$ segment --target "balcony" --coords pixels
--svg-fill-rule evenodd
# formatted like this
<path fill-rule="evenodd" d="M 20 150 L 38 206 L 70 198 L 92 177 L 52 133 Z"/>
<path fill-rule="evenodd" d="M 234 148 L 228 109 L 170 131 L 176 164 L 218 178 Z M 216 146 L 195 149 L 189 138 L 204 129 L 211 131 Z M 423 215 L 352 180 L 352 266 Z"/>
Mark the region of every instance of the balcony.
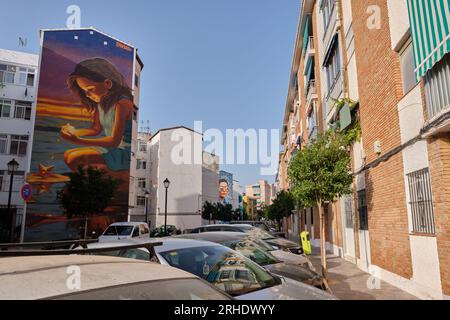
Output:
<path fill-rule="evenodd" d="M 325 26 L 325 31 L 323 39 L 323 44 L 326 49 L 329 45 L 334 35 L 338 29 L 340 25 L 340 21 L 338 19 L 338 7 L 337 5 L 333 5 L 332 12 L 330 15 L 327 26 Z"/>
<path fill-rule="evenodd" d="M 311 105 L 312 105 L 312 101 L 316 100 L 318 98 L 317 91 L 316 82 L 315 80 L 311 80 L 307 86 L 306 91 L 306 107 L 308 111 Z"/>
<path fill-rule="evenodd" d="M 303 51 L 303 56 L 305 60 L 305 61 L 314 56 L 315 53 L 314 38 L 313 36 L 309 36 L 305 47 Z"/>
<path fill-rule="evenodd" d="M 335 103 L 334 99 L 340 99 L 343 92 L 344 84 L 343 70 L 340 70 L 338 74 L 334 80 L 328 93 L 324 100 L 326 108 L 326 123 L 331 123 L 335 117 L 336 116 L 336 112 Z"/>

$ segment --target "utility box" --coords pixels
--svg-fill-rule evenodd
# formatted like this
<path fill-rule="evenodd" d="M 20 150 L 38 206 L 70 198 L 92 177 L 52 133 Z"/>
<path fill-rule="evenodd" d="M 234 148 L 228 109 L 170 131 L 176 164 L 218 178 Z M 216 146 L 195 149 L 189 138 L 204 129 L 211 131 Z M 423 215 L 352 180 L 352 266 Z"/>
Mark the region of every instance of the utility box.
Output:
<path fill-rule="evenodd" d="M 309 255 L 313 254 L 312 253 L 311 243 L 310 239 L 310 235 L 308 231 L 303 231 L 300 235 L 300 237 L 304 254 Z"/>

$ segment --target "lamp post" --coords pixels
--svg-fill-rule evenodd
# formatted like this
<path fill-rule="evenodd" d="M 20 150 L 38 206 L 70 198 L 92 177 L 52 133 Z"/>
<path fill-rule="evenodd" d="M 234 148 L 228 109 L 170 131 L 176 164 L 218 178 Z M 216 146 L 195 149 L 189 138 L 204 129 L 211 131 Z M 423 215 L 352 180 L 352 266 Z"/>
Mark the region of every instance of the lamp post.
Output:
<path fill-rule="evenodd" d="M 170 183 L 169 179 L 166 179 L 164 182 L 164 186 L 166 190 L 165 199 L 165 236 L 167 236 L 167 213 L 168 189 L 170 187 Z"/>
<path fill-rule="evenodd" d="M 145 221 L 148 225 L 149 222 L 148 215 L 148 206 L 149 196 L 150 194 L 148 190 L 146 190 L 145 193 Z"/>
<path fill-rule="evenodd" d="M 11 214 L 11 204 L 12 192 L 14 175 L 16 171 L 17 171 L 19 167 L 19 163 L 14 159 L 7 163 L 8 171 L 9 176 L 10 174 L 10 183 L 8 201 L 7 211 L 8 213 L 8 218 Z M 13 242 L 14 231 L 15 221 L 12 221 L 11 224 L 11 235 L 10 233 L 11 242 Z"/>

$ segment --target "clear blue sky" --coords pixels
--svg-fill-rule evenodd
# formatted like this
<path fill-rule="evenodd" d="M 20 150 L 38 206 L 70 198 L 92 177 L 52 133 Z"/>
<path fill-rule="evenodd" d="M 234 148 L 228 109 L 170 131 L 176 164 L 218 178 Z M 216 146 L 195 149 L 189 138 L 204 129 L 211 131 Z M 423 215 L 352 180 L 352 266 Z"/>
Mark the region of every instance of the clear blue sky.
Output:
<path fill-rule="evenodd" d="M 31 1 L 27 0 L 0 0 L 3 15 L 0 31 L 0 48 L 39 53 L 38 30 L 46 28 L 64 28 L 67 18 L 66 7 L 74 3 L 82 8 L 82 27 L 94 27 L 138 47 L 145 67 L 141 82 L 141 120 L 149 120 L 152 132 L 160 128 L 182 125 L 193 127 L 194 120 L 203 120 L 204 129 L 217 128 L 221 130 L 238 128 L 277 129 L 281 127 L 287 92 L 300 4 L 300 0 L 133 0 L 124 1 L 108 0 L 72 0 L 68 1 L 54 0 Z M 221 168 L 233 173 L 243 186 L 262 178 L 272 181 L 274 177 L 260 177 L 258 166 L 234 166 Z M 18 37 L 29 39 L 26 49 L 18 46 Z"/>

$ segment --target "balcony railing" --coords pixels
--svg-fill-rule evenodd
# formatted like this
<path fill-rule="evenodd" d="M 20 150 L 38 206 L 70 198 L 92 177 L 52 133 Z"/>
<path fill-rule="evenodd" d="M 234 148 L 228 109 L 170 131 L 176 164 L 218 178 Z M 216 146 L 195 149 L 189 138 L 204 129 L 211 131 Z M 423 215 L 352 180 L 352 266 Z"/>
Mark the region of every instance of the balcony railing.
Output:
<path fill-rule="evenodd" d="M 308 85 L 306 89 L 306 105 L 308 106 L 312 99 L 315 94 L 316 96 L 317 92 L 316 82 L 315 80 L 311 80 Z"/>
<path fill-rule="evenodd" d="M 314 43 L 314 38 L 313 36 L 309 36 L 307 42 L 307 43 L 304 49 L 303 50 L 303 56 L 305 59 L 305 56 L 310 54 L 314 55 L 315 50 Z"/>

